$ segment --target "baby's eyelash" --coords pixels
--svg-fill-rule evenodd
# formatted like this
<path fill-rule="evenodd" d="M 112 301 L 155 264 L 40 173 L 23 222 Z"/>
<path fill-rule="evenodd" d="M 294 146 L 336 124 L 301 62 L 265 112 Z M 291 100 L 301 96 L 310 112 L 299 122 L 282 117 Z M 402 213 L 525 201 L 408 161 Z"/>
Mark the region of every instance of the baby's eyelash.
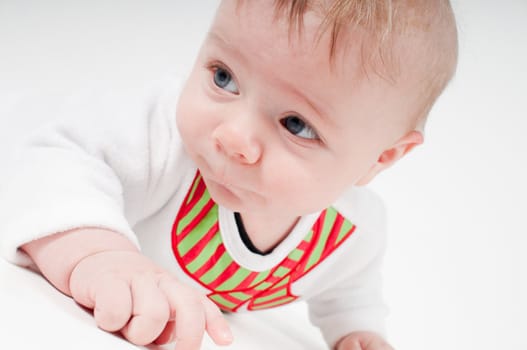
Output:
<path fill-rule="evenodd" d="M 209 63 L 207 63 L 205 67 L 209 70 L 213 72 L 215 72 L 219 69 L 222 69 L 226 71 L 232 76 L 233 76 L 232 72 L 231 71 L 227 66 L 222 63 L 218 61 L 213 61 Z"/>

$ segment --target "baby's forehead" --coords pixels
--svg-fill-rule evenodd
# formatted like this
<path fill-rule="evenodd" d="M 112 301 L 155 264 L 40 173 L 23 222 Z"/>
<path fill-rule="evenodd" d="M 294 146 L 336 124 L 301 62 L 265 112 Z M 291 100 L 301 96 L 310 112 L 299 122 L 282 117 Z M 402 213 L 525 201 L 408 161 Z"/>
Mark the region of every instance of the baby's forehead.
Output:
<path fill-rule="evenodd" d="M 354 60 L 359 60 L 364 74 L 374 74 L 393 81 L 409 67 L 415 72 L 418 67 L 427 70 L 434 69 L 452 74 L 457 60 L 457 34 L 454 16 L 448 0 L 374 0 L 370 1 L 352 0 L 307 0 L 303 1 L 275 0 L 274 3 L 276 16 L 288 21 L 291 33 L 300 32 L 307 14 L 315 13 L 320 19 L 318 31 L 319 39 L 329 32 L 329 55 L 333 62 L 339 52 L 359 54 Z"/>
<path fill-rule="evenodd" d="M 444 89 L 454 74 L 457 63 L 458 48 L 456 24 L 452 9 L 447 0 L 413 0 L 411 1 L 371 1 L 380 3 L 392 2 L 393 6 L 388 14 L 383 10 L 376 15 L 371 16 L 371 21 L 355 22 L 341 26 L 336 34 L 332 33 L 334 48 L 332 53 L 336 58 L 340 52 L 346 53 L 353 52 L 348 58 L 358 60 L 360 69 L 356 71 L 356 77 L 383 83 L 378 78 L 391 85 L 410 89 L 408 93 L 415 94 L 416 118 L 425 118 L 434 102 Z M 348 0 L 352 4 L 358 1 Z"/>
<path fill-rule="evenodd" d="M 396 88 L 412 96 L 415 106 L 415 115 L 425 113 L 453 75 L 457 56 L 457 38 L 454 18 L 448 0 L 380 0 L 364 1 L 354 0 L 300 1 L 308 5 L 303 7 L 295 6 L 300 2 L 291 0 L 274 0 L 274 8 L 262 3 L 245 0 L 223 0 L 228 10 L 222 18 L 222 24 L 229 23 L 232 35 L 233 22 L 241 23 L 243 29 L 251 32 L 250 42 L 245 41 L 252 50 L 250 61 L 273 58 L 283 62 L 290 59 L 298 60 L 307 56 L 290 54 L 295 47 L 316 48 L 316 54 L 306 60 L 318 60 L 316 65 L 305 61 L 306 65 L 319 70 L 330 70 L 335 75 L 346 76 L 351 85 L 344 85 L 356 90 L 357 86 L 383 85 L 390 89 Z M 255 47 L 255 37 L 262 41 Z M 241 35 L 239 40 L 247 40 L 247 36 Z M 317 74 L 315 70 L 310 70 L 309 75 Z M 234 20 L 232 11 L 238 11 Z M 289 36 L 283 33 L 289 29 Z M 383 6 L 389 3 L 394 6 Z M 337 6 L 348 6 L 343 9 Z"/>

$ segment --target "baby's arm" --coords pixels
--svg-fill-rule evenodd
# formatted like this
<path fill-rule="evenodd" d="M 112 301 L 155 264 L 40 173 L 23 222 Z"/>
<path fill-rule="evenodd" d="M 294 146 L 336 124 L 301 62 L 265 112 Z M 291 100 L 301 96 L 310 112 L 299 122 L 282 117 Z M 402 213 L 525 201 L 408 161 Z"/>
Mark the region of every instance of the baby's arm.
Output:
<path fill-rule="evenodd" d="M 339 276 L 336 270 L 334 284 L 322 293 L 308 300 L 311 321 L 320 328 L 327 342 L 333 350 L 391 350 L 384 338 L 384 320 L 387 310 L 383 302 L 381 290 L 382 285 L 379 270 L 382 254 L 378 254 L 373 260 L 353 259 L 357 251 L 350 250 L 349 254 L 342 256 L 333 267 L 340 266 L 342 272 Z M 355 243 L 363 252 L 367 251 L 372 247 L 360 242 L 370 232 L 356 232 L 364 235 L 357 237 Z M 362 256 L 365 258 L 370 254 L 366 254 Z"/>
<path fill-rule="evenodd" d="M 380 291 L 380 277 L 378 273 L 379 260 L 370 263 L 361 271 L 348 280 L 338 281 L 335 286 L 318 296 L 309 300 L 310 318 L 322 331 L 328 344 L 335 350 L 391 350 L 384 337 L 384 319 L 386 315 L 386 309 Z M 345 265 L 350 270 L 354 264 Z"/>
<path fill-rule="evenodd" d="M 160 91 L 102 95 L 96 94 L 91 98 L 83 95 L 79 104 L 65 105 L 62 115 L 75 117 L 59 119 L 24 142 L 18 157 L 4 167 L 12 173 L 2 185 L 0 199 L 0 252 L 5 259 L 17 264 L 27 266 L 32 260 L 54 286 L 80 303 L 94 310 L 96 322 L 102 329 L 119 330 L 132 342 L 143 344 L 156 339 L 161 342 L 168 341 L 173 328 L 181 340 L 179 348 L 196 349 L 205 327 L 214 339 L 221 343 L 227 342 L 220 335 L 227 328 L 217 309 L 204 297 L 178 281 L 138 252 L 133 226 L 154 213 L 169 200 L 184 178 L 186 169 L 180 141 L 175 128 L 175 107 L 177 93 L 169 88 Z"/>
<path fill-rule="evenodd" d="M 325 267 L 327 271 L 333 278 L 328 280 L 327 289 L 308 300 L 311 321 L 320 328 L 327 342 L 333 350 L 388 350 L 392 349 L 384 339 L 385 329 L 384 321 L 387 314 L 387 309 L 383 301 L 381 268 L 386 244 L 386 213 L 381 200 L 373 193 L 365 189 L 353 189 L 342 202 L 337 203 L 341 212 L 352 217 L 357 227 L 352 236 L 341 246 L 340 255 Z"/>
<path fill-rule="evenodd" d="M 110 332 L 119 331 L 132 343 L 142 345 L 154 342 L 163 344 L 176 339 L 178 343 L 178 349 L 196 350 L 200 348 L 201 338 L 205 330 L 218 345 L 227 345 L 232 339 L 228 325 L 218 308 L 207 298 L 182 284 L 139 252 L 133 243 L 120 234 L 108 230 L 86 228 L 74 230 L 45 237 L 26 244 L 21 247 L 32 259 L 46 278 L 57 288 L 85 307 L 93 309 L 96 322 L 99 327 Z"/>

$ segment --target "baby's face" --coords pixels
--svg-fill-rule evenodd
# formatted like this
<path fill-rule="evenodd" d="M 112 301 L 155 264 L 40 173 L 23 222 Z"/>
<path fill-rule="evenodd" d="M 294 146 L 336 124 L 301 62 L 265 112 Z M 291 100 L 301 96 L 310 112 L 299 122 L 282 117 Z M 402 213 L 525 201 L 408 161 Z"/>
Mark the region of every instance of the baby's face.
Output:
<path fill-rule="evenodd" d="M 180 98 L 177 112 L 178 124 L 186 149 L 201 171 L 210 193 L 216 202 L 238 212 L 258 210 L 297 216 L 317 211 L 331 204 L 346 188 L 364 181 L 384 150 L 392 146 L 404 132 L 403 118 L 410 101 L 402 92 L 378 77 L 360 78 L 361 72 L 358 49 L 351 46 L 344 50 L 338 50 L 332 62 L 329 56 L 329 32 L 317 44 L 315 38 L 320 19 L 313 14 L 307 13 L 304 18 L 304 28 L 301 36 L 289 31 L 289 24 L 283 19 L 274 22 L 274 8 L 265 1 L 245 1 L 237 11 L 237 0 L 224 0 L 221 5 Z"/>

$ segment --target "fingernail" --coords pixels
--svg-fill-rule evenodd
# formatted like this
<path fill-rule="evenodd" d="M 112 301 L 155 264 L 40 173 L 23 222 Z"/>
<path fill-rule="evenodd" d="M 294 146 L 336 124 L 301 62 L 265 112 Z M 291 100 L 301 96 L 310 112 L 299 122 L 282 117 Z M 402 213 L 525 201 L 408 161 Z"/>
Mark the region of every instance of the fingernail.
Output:
<path fill-rule="evenodd" d="M 222 339 L 227 342 L 232 342 L 233 338 L 232 332 L 229 330 L 225 330 L 220 333 Z"/>

